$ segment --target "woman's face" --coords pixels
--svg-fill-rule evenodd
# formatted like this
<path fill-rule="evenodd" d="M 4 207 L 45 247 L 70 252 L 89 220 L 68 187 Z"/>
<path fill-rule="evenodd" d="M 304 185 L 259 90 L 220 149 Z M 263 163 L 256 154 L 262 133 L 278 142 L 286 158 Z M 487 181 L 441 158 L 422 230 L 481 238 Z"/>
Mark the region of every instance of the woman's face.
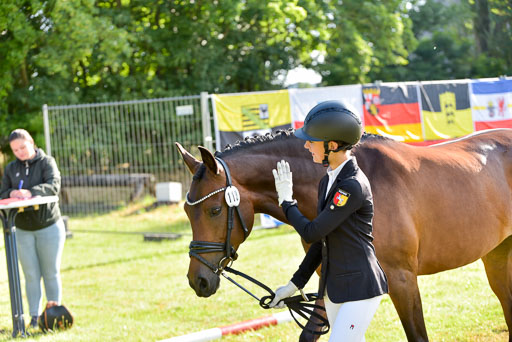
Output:
<path fill-rule="evenodd" d="M 321 164 L 324 158 L 324 146 L 323 141 L 306 141 L 304 147 L 309 150 L 312 155 L 313 159 L 314 162 L 317 163 Z"/>
<path fill-rule="evenodd" d="M 35 151 L 34 143 L 32 141 L 24 139 L 16 139 L 10 142 L 10 146 L 13 152 L 16 157 L 17 158 L 22 161 L 28 160 L 34 157 L 36 152 Z"/>

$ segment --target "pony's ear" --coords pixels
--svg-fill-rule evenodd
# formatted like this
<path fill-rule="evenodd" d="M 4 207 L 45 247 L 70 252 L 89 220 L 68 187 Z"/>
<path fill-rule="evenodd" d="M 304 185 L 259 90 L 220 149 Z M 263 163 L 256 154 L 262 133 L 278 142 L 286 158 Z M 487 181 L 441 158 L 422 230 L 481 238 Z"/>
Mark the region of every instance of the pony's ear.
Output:
<path fill-rule="evenodd" d="M 213 155 L 209 150 L 204 147 L 200 146 L 197 147 L 200 151 L 202 158 L 204 164 L 215 174 L 219 174 L 220 172 L 220 168 L 217 161 Z"/>
<path fill-rule="evenodd" d="M 183 147 L 180 143 L 176 142 L 175 143 L 175 144 L 183 159 L 186 165 L 192 174 L 195 174 L 201 163 L 201 162 L 194 157 L 186 150 Z"/>

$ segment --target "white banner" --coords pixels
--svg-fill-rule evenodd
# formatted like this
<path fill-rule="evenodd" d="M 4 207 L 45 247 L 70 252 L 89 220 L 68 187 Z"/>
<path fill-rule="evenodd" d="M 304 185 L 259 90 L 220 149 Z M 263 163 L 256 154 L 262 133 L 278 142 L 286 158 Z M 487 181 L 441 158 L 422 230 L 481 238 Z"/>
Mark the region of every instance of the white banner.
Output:
<path fill-rule="evenodd" d="M 319 103 L 324 101 L 333 100 L 343 100 L 353 105 L 358 111 L 359 115 L 363 121 L 362 105 L 363 107 L 362 94 L 362 85 L 358 84 L 359 85 L 350 85 L 314 88 L 289 89 L 292 123 L 292 127 L 296 129 L 303 126 L 303 122 L 309 110 Z"/>

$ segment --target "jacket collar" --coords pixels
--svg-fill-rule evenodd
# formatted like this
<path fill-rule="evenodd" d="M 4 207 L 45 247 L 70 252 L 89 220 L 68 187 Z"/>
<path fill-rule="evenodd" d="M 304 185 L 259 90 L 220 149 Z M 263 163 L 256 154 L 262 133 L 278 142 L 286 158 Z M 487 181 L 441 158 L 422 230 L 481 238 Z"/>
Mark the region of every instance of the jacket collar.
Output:
<path fill-rule="evenodd" d="M 326 175 L 323 180 L 323 185 L 320 191 L 319 198 L 319 211 L 322 210 L 327 202 L 336 190 L 338 189 L 337 184 L 342 180 L 355 174 L 358 169 L 357 161 L 353 155 L 343 167 L 336 178 L 336 180 L 331 187 L 329 192 L 326 197 L 326 189 L 328 182 L 328 176 Z"/>

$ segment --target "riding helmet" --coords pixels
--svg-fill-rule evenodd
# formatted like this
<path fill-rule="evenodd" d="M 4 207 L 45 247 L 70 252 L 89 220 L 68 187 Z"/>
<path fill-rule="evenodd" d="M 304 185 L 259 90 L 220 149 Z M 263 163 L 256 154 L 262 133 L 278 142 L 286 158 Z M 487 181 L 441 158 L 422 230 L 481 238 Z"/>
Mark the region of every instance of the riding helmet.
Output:
<path fill-rule="evenodd" d="M 360 140 L 362 133 L 362 122 L 355 109 L 347 103 L 339 101 L 326 101 L 318 104 L 310 110 L 305 119 L 303 127 L 296 130 L 294 135 L 301 139 L 312 141 L 342 141 L 346 143 L 349 148 L 354 145 Z"/>

